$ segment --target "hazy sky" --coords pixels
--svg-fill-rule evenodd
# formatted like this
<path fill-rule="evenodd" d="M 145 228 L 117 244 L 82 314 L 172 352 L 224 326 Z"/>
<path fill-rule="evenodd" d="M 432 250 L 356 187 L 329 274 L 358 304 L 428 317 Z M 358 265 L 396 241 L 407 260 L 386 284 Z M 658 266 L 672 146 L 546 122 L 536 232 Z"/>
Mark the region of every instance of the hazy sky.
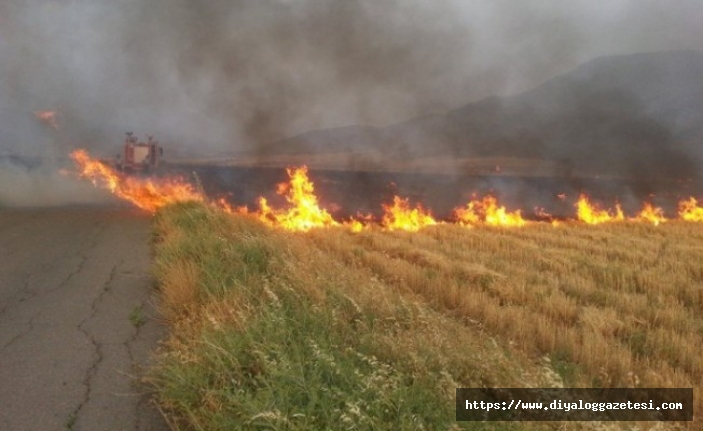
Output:
<path fill-rule="evenodd" d="M 519 93 L 597 56 L 670 49 L 703 49 L 703 2 L 696 0 L 570 0 L 490 0 L 366 0 L 220 0 L 197 2 L 190 0 L 3 0 L 0 4 L 0 130 L 20 127 L 6 114 L 44 109 L 58 109 L 64 126 L 84 132 L 87 140 L 109 140 L 112 147 L 123 131 L 164 134 L 185 144 L 204 146 L 204 151 L 243 149 L 311 129 L 353 124 L 385 125 L 423 114 L 444 111 L 490 95 Z M 17 147 L 22 132 L 0 136 L 0 150 Z"/>

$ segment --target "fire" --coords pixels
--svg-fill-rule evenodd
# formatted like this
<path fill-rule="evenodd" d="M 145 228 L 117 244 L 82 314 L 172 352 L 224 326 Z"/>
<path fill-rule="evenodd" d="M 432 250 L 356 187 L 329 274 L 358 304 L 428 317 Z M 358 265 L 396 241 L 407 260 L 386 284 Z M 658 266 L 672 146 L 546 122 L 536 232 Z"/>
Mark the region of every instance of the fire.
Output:
<path fill-rule="evenodd" d="M 291 181 L 278 184 L 277 194 L 284 196 L 291 207 L 286 210 L 278 210 L 271 207 L 263 196 L 259 201 L 260 210 L 259 217 L 264 222 L 290 230 L 297 231 L 307 231 L 313 228 L 339 225 L 326 210 L 319 206 L 317 197 L 314 193 L 314 184 L 308 179 L 306 166 L 286 169 Z"/>
<path fill-rule="evenodd" d="M 360 232 L 364 229 L 365 225 L 360 221 L 355 219 L 353 219 L 344 225 L 348 226 L 354 233 Z"/>
<path fill-rule="evenodd" d="M 536 207 L 533 209 L 536 216 L 543 220 L 550 222 L 550 223 L 553 227 L 557 227 L 561 225 L 561 222 L 555 218 L 554 217 L 553 215 L 544 210 L 545 209 L 540 207 Z"/>
<path fill-rule="evenodd" d="M 167 204 L 184 201 L 205 201 L 204 196 L 198 192 L 189 184 L 179 179 L 150 179 L 125 176 L 119 173 L 109 166 L 90 157 L 85 150 L 80 149 L 72 152 L 71 157 L 79 168 L 79 175 L 92 181 L 94 185 L 105 188 L 118 197 L 132 203 L 136 206 L 152 213 Z"/>
<path fill-rule="evenodd" d="M 517 210 L 512 212 L 507 212 L 504 206 L 498 206 L 496 198 L 491 196 L 485 196 L 482 203 L 485 216 L 485 223 L 489 225 L 498 226 L 522 226 L 526 223 L 521 215 L 521 211 Z"/>
<path fill-rule="evenodd" d="M 373 215 L 369 214 L 363 214 L 359 212 L 355 218 L 351 218 L 351 220 L 343 224 L 350 228 L 354 232 L 360 232 L 373 223 Z"/>
<path fill-rule="evenodd" d="M 247 206 L 243 206 L 235 207 L 230 204 L 225 198 L 219 198 L 214 204 L 215 207 L 218 208 L 228 214 L 249 214 L 249 210 Z"/>
<path fill-rule="evenodd" d="M 393 201 L 393 205 L 383 205 L 384 211 L 384 215 L 382 219 L 382 224 L 386 229 L 393 230 L 404 230 L 414 232 L 424 227 L 437 224 L 437 221 L 418 203 L 415 208 L 411 209 L 408 198 L 404 199 L 394 195 Z"/>
<path fill-rule="evenodd" d="M 479 209 L 480 203 L 472 199 L 465 207 L 454 208 L 454 215 L 457 222 L 462 225 L 470 227 L 479 223 L 480 223 Z"/>
<path fill-rule="evenodd" d="M 496 198 L 492 196 L 485 196 L 481 201 L 473 200 L 469 202 L 465 208 L 459 208 L 455 209 L 454 213 L 458 223 L 467 226 L 475 225 L 481 220 L 486 224 L 493 226 L 504 226 L 508 227 L 519 226 L 523 226 L 527 223 L 522 217 L 520 209 L 509 213 L 504 206 L 499 206 Z"/>
<path fill-rule="evenodd" d="M 344 226 L 355 232 L 360 232 L 375 223 L 372 215 L 359 214 L 355 217 L 343 222 L 336 221 L 328 211 L 320 206 L 306 166 L 287 169 L 289 181 L 278 184 L 277 194 L 284 196 L 290 206 L 282 209 L 273 208 L 265 198 L 259 198 L 259 211 L 251 211 L 246 207 L 234 207 L 224 199 L 211 201 L 201 192 L 180 178 L 148 178 L 128 176 L 116 171 L 108 164 L 92 158 L 85 150 L 78 149 L 70 154 L 77 166 L 79 177 L 89 179 L 95 185 L 108 190 L 116 196 L 152 213 L 168 204 L 185 201 L 196 201 L 207 202 L 229 214 L 247 214 L 257 218 L 272 226 L 295 231 L 307 231 L 314 228 L 336 226 Z M 481 223 L 494 226 L 523 226 L 528 223 L 522 216 L 521 210 L 509 211 L 492 196 L 488 195 L 480 199 L 472 199 L 466 206 L 454 209 L 454 219 L 457 224 L 470 227 Z M 581 194 L 576 204 L 578 221 L 590 224 L 618 221 L 648 222 L 656 226 L 668 220 L 662 209 L 646 202 L 641 211 L 633 217 L 626 219 L 619 204 L 615 206 L 615 211 L 603 210 L 591 203 L 585 194 Z M 412 208 L 408 200 L 395 195 L 392 204 L 383 204 L 384 214 L 380 224 L 386 229 L 395 230 L 417 231 L 426 226 L 439 224 L 437 220 L 419 203 Z M 694 197 L 679 202 L 678 214 L 681 219 L 687 221 L 703 222 L 703 209 Z M 559 226 L 559 222 L 541 208 L 535 207 L 535 214 L 543 220 L 550 221 L 553 226 Z M 47 122 L 53 119 L 53 111 L 46 111 Z"/>
<path fill-rule="evenodd" d="M 686 221 L 703 222 L 703 207 L 699 206 L 697 200 L 693 197 L 691 197 L 687 200 L 683 200 L 679 202 L 679 211 L 678 211 L 680 218 Z"/>
<path fill-rule="evenodd" d="M 645 221 L 650 222 L 656 226 L 663 222 L 667 221 L 667 218 L 664 216 L 662 208 L 658 207 L 654 207 L 651 203 L 645 203 L 642 210 L 640 212 L 634 219 L 636 221 Z"/>
<path fill-rule="evenodd" d="M 606 222 L 621 221 L 625 219 L 623 212 L 619 204 L 616 205 L 616 211 L 614 216 L 608 210 L 600 210 L 596 205 L 592 204 L 584 194 L 581 194 L 576 204 L 578 220 L 593 225 Z"/>
<path fill-rule="evenodd" d="M 53 129 L 58 130 L 59 128 L 57 119 L 55 111 L 49 110 L 44 111 L 36 111 L 32 113 L 36 116 L 35 117 L 51 126 Z"/>

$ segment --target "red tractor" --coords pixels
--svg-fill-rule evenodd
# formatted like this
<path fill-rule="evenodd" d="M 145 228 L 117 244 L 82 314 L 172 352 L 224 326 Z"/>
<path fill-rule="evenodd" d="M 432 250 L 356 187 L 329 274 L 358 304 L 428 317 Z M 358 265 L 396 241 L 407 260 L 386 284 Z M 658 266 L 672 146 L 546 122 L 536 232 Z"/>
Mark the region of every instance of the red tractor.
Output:
<path fill-rule="evenodd" d="M 158 169 L 163 153 L 163 148 L 159 145 L 158 141 L 153 140 L 153 136 L 148 136 L 147 142 L 139 142 L 138 138 L 131 132 L 127 132 L 124 145 L 123 154 L 117 156 L 116 165 L 117 169 L 123 172 L 130 173 L 152 173 Z"/>

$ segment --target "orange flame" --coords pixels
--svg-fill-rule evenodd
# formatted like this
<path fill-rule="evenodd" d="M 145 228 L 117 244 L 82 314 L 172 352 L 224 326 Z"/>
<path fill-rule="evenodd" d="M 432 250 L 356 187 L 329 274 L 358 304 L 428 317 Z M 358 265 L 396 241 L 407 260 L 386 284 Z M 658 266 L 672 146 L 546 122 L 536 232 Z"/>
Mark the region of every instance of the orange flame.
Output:
<path fill-rule="evenodd" d="M 455 218 L 458 223 L 464 226 L 470 227 L 479 223 L 480 223 L 481 219 L 479 214 L 480 208 L 480 202 L 472 200 L 464 207 L 454 208 L 454 214 Z"/>
<path fill-rule="evenodd" d="M 291 181 L 279 184 L 277 193 L 284 196 L 290 207 L 286 209 L 276 209 L 271 207 L 265 198 L 259 198 L 259 210 L 251 212 L 245 207 L 232 207 L 224 198 L 213 202 L 181 178 L 145 178 L 126 176 L 116 171 L 107 164 L 93 158 L 83 149 L 70 153 L 79 170 L 79 176 L 90 180 L 95 185 L 108 190 L 116 196 L 152 213 L 164 206 L 175 202 L 190 201 L 208 202 L 230 214 L 249 214 L 273 226 L 296 231 L 306 231 L 313 228 L 343 225 L 355 232 L 361 231 L 373 224 L 373 216 L 360 214 L 342 223 L 335 221 L 328 211 L 320 207 L 314 191 L 314 184 L 308 179 L 306 166 L 286 169 Z M 527 223 L 522 217 L 520 210 L 509 212 L 492 196 L 484 196 L 481 200 L 473 199 L 465 206 L 454 210 L 455 221 L 460 225 L 470 226 L 482 223 L 494 226 L 522 226 Z M 618 221 L 648 222 L 657 225 L 668 220 L 661 209 L 646 202 L 641 211 L 634 217 L 626 219 L 619 204 L 615 208 L 615 212 L 600 209 L 589 201 L 587 195 L 581 194 L 576 204 L 578 221 L 590 224 Z M 386 229 L 395 230 L 417 231 L 423 227 L 438 224 L 429 211 L 418 204 L 412 209 L 409 200 L 394 196 L 392 205 L 383 204 L 384 214 L 380 224 Z M 703 209 L 694 197 L 679 202 L 679 218 L 688 221 L 703 222 Z M 560 224 L 541 208 L 535 208 L 536 214 L 550 221 L 554 227 Z"/>
<path fill-rule="evenodd" d="M 72 152 L 71 157 L 79 168 L 79 175 L 92 181 L 94 185 L 105 188 L 118 197 L 132 203 L 136 206 L 152 213 L 164 206 L 171 203 L 186 201 L 205 201 L 204 196 L 198 192 L 189 184 L 179 179 L 147 179 L 125 176 L 117 172 L 109 166 L 90 157 L 85 150 L 80 149 Z"/>
<path fill-rule="evenodd" d="M 534 209 L 535 215 L 536 215 L 542 219 L 549 222 L 553 227 L 557 227 L 561 225 L 561 222 L 555 218 L 554 217 L 553 215 L 544 210 L 544 208 L 539 207 L 535 207 Z"/>
<path fill-rule="evenodd" d="M 493 226 L 497 226 L 516 227 L 523 226 L 527 223 L 522 217 L 520 209 L 509 213 L 504 206 L 499 206 L 496 198 L 492 196 L 486 196 L 480 201 L 473 200 L 469 202 L 465 208 L 456 208 L 454 211 L 455 217 L 460 224 L 467 226 L 476 225 L 481 219 L 486 224 Z"/>
<path fill-rule="evenodd" d="M 225 198 L 219 198 L 213 205 L 228 214 L 249 214 L 249 210 L 247 206 L 243 206 L 235 207 L 230 204 Z"/>
<path fill-rule="evenodd" d="M 362 231 L 365 227 L 365 226 L 361 221 L 354 219 L 352 219 L 352 220 L 344 224 L 347 226 L 352 230 L 350 231 L 357 233 Z"/>
<path fill-rule="evenodd" d="M 317 197 L 314 193 L 314 185 L 308 178 L 306 165 L 296 169 L 288 168 L 287 172 L 290 178 L 290 182 L 279 183 L 277 193 L 284 196 L 291 207 L 286 210 L 271 208 L 266 199 L 262 197 L 259 200 L 260 211 L 259 218 L 265 222 L 272 225 L 295 231 L 307 231 L 313 228 L 339 225 L 326 210 L 319 206 Z"/>
<path fill-rule="evenodd" d="M 382 224 L 386 229 L 393 230 L 404 230 L 414 232 L 424 227 L 437 224 L 437 221 L 418 203 L 415 208 L 410 209 L 409 200 L 394 196 L 393 201 L 393 205 L 383 205 L 384 211 L 384 215 L 382 219 Z"/>
<path fill-rule="evenodd" d="M 686 221 L 703 222 L 703 207 L 699 206 L 697 200 L 693 197 L 691 197 L 687 200 L 683 200 L 679 202 L 679 211 L 678 211 L 680 218 Z"/>
<path fill-rule="evenodd" d="M 601 210 L 595 205 L 590 203 L 589 199 L 583 194 L 581 194 L 576 204 L 578 220 L 593 225 L 606 222 L 621 221 L 625 219 L 623 212 L 619 204 L 616 205 L 616 211 L 614 216 L 608 210 Z"/>
<path fill-rule="evenodd" d="M 645 203 L 641 211 L 633 220 L 637 221 L 641 221 L 650 222 L 656 226 L 663 222 L 667 221 L 667 218 L 664 216 L 662 208 L 658 207 L 654 207 L 651 203 Z"/>
<path fill-rule="evenodd" d="M 370 225 L 373 221 L 373 215 L 369 214 L 365 214 L 357 213 L 357 218 L 352 217 L 350 221 L 344 223 L 344 225 L 350 228 L 354 233 L 360 232 Z"/>
<path fill-rule="evenodd" d="M 36 111 L 32 113 L 36 116 L 35 117 L 51 126 L 53 129 L 57 130 L 59 129 L 58 122 L 56 116 L 56 112 L 51 110 L 46 110 L 44 111 Z"/>

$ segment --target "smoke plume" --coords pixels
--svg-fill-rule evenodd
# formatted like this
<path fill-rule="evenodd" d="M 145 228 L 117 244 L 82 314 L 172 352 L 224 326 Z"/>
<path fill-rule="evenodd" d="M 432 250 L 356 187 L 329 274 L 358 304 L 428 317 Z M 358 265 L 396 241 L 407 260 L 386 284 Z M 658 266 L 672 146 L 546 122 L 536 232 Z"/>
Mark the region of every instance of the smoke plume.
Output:
<path fill-rule="evenodd" d="M 265 151 L 267 143 L 313 129 L 356 124 L 382 126 L 416 116 L 445 111 L 488 96 L 514 94 L 533 87 L 594 57 L 643 51 L 703 47 L 703 33 L 698 31 L 703 9 L 696 1 L 675 2 L 620 0 L 608 2 L 542 0 L 529 2 L 499 1 L 353 0 L 214 0 L 200 3 L 186 0 L 8 0 L 0 5 L 0 153 L 39 155 L 65 153 L 68 148 L 83 146 L 108 156 L 117 152 L 124 131 L 157 135 L 177 155 L 214 156 L 222 152 Z M 59 132 L 32 118 L 19 122 L 14 118 L 40 110 L 56 110 L 63 118 Z"/>

